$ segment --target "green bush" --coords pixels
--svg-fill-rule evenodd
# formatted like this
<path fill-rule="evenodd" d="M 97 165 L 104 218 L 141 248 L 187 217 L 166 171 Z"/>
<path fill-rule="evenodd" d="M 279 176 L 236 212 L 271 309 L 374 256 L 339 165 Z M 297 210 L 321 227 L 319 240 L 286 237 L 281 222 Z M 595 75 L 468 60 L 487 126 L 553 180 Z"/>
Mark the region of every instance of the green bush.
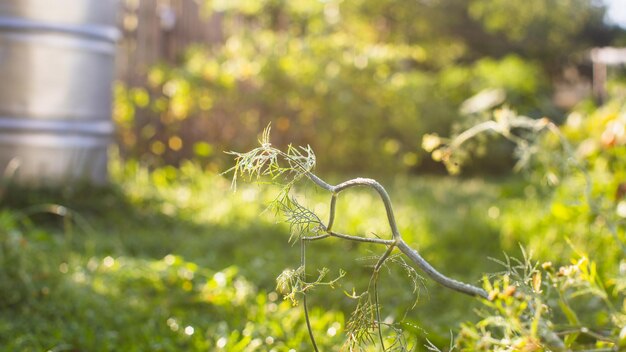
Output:
<path fill-rule="evenodd" d="M 528 351 L 594 349 L 616 351 L 624 347 L 626 308 L 623 304 L 626 294 L 623 269 L 626 246 L 621 210 L 623 193 L 621 180 L 624 174 L 624 154 L 619 146 L 624 144 L 623 100 L 616 99 L 605 106 L 585 112 L 575 111 L 568 118 L 566 124 L 560 127 L 546 119 L 534 120 L 507 110 L 494 111 L 492 120 L 483 122 L 449 139 L 431 135 L 424 139 L 424 146 L 455 173 L 469 155 L 466 142 L 481 134 L 490 132 L 504 137 L 515 145 L 520 159 L 519 169 L 526 169 L 532 182 L 522 190 L 527 199 L 515 200 L 501 211 L 502 240 L 511 245 L 522 243 L 544 262 L 540 265 L 525 255 L 523 261 L 507 260 L 503 263 L 504 273 L 493 278 L 493 282 L 485 281 L 485 288 L 490 294 L 490 300 L 484 302 L 485 310 L 481 311 L 482 321 L 464 325 L 456 345 L 462 350 L 521 350 Z M 572 258 L 569 264 L 562 258 Z M 523 217 L 516 213 L 523 209 Z"/>
<path fill-rule="evenodd" d="M 144 87 L 117 87 L 115 113 L 122 156 L 139 159 L 153 166 L 176 165 L 182 160 L 193 159 L 213 170 L 225 170 L 229 165 L 220 150 L 242 150 L 251 148 L 258 132 L 271 122 L 279 138 L 274 142 L 283 148 L 289 143 L 313 146 L 318 154 L 331 156 L 319 164 L 320 170 L 340 172 L 364 171 L 389 175 L 399 171 L 437 168 L 418 146 L 424 133 L 451 134 L 455 125 L 467 126 L 466 118 L 457 111 L 465 99 L 486 89 L 501 89 L 517 111 L 535 116 L 554 112 L 549 97 L 550 78 L 573 51 L 591 43 L 579 37 L 592 29 L 602 33 L 601 9 L 587 0 L 547 5 L 540 1 L 531 8 L 502 2 L 490 5 L 478 0 L 465 2 L 451 1 L 397 3 L 393 1 L 298 1 L 273 0 L 269 1 L 204 1 L 207 12 L 219 14 L 224 35 L 223 42 L 189 48 L 176 64 L 160 64 L 150 69 Z M 519 12 L 515 22 L 515 35 L 502 31 L 503 18 L 509 15 L 510 11 Z M 491 166 L 505 171 L 509 165 L 503 152 Z M 537 41 L 531 35 L 537 25 L 550 34 Z M 577 13 L 565 21 L 555 14 Z"/>

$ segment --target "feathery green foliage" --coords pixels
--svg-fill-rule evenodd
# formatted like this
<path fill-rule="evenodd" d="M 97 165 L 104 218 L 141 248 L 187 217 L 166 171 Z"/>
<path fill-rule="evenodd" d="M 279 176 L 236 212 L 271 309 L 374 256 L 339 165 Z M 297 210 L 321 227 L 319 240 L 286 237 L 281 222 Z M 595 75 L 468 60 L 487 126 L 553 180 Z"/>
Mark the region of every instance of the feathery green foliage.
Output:
<path fill-rule="evenodd" d="M 563 238 L 576 253 L 571 265 L 564 265 L 556 269 L 549 260 L 540 266 L 522 251 L 523 261 L 508 258 L 501 263 L 506 269 L 505 273 L 494 276 L 493 282 L 485 279 L 484 288 L 489 294 L 489 300 L 485 301 L 480 323 L 465 324 L 455 345 L 462 351 L 499 351 L 522 350 L 527 351 L 576 350 L 616 351 L 624 346 L 623 337 L 626 307 L 616 308 L 626 297 L 626 292 L 615 283 L 621 281 L 623 260 L 608 260 L 611 266 L 619 262 L 619 268 L 605 266 L 604 275 L 600 275 L 596 264 L 587 253 L 592 241 L 586 228 L 584 237 L 575 240 Z M 510 110 L 499 110 L 494 113 L 495 119 L 485 121 L 447 140 L 440 139 L 436 136 L 427 136 L 422 144 L 433 153 L 433 157 L 444 162 L 452 172 L 457 172 L 468 151 L 463 150 L 464 143 L 482 133 L 494 132 L 508 139 L 516 145 L 521 162 L 527 167 L 532 161 L 536 175 L 548 172 L 548 178 L 557 195 L 564 191 L 583 205 L 584 209 L 579 216 L 569 218 L 574 222 L 603 224 L 602 233 L 610 235 L 611 248 L 600 253 L 598 258 L 606 259 L 606 254 L 622 256 L 626 253 L 626 243 L 620 221 L 615 215 L 615 205 L 607 205 L 606 198 L 614 195 L 598 192 L 598 183 L 607 182 L 598 177 L 597 161 L 580 152 L 583 145 L 574 146 L 575 140 L 568 139 L 568 127 L 562 129 L 546 119 L 534 120 L 518 116 Z M 560 199 L 554 196 L 552 209 L 561 212 L 568 212 Z M 587 143 L 592 143 L 594 137 L 586 130 Z M 577 186 L 574 194 L 569 187 L 573 180 Z M 612 130 L 609 122 L 604 134 Z M 526 138 L 527 131 L 532 133 L 531 138 Z M 615 170 L 622 168 L 619 162 Z M 587 212 L 587 217 L 579 217 Z M 597 159 L 606 157 L 600 154 Z"/>

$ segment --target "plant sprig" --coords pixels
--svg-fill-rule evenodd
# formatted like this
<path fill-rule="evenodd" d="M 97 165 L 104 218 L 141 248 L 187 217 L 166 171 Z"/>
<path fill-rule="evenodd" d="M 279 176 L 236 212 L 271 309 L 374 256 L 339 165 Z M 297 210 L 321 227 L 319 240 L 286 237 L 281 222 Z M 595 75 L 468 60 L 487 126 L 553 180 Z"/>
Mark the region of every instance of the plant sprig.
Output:
<path fill-rule="evenodd" d="M 235 165 L 226 172 L 233 172 L 232 186 L 235 190 L 238 178 L 243 178 L 247 181 L 263 182 L 263 178 L 269 178 L 271 183 L 279 185 L 281 188 L 272 205 L 275 210 L 284 214 L 291 229 L 290 242 L 301 241 L 301 265 L 299 269 L 282 272 L 278 279 L 278 287 L 293 303 L 297 302 L 297 295 L 303 296 L 305 316 L 313 348 L 318 351 L 310 325 L 306 303 L 306 292 L 317 285 L 334 285 L 345 273 L 341 272 L 338 279 L 327 282 L 322 281 L 326 271 L 321 271 L 317 281 L 306 283 L 305 256 L 305 243 L 328 238 L 336 238 L 358 242 L 378 244 L 386 247 L 385 251 L 379 258 L 373 270 L 368 289 L 358 297 L 358 304 L 347 326 L 348 336 L 348 345 L 352 348 L 363 343 L 375 343 L 373 336 L 377 335 L 382 348 L 385 352 L 377 284 L 380 270 L 390 258 L 397 262 L 397 257 L 392 253 L 397 249 L 432 279 L 445 287 L 468 295 L 488 298 L 487 292 L 481 288 L 449 278 L 438 271 L 431 265 L 414 249 L 404 241 L 398 228 L 390 198 L 384 187 L 374 179 L 360 178 L 351 179 L 336 185 L 329 184 L 313 173 L 316 162 L 315 154 L 310 146 L 304 147 L 288 146 L 286 152 L 273 147 L 270 141 L 270 126 L 263 131 L 260 141 L 260 146 L 246 153 L 230 152 L 235 158 Z M 391 234 L 390 239 L 364 237 L 339 233 L 332 229 L 336 215 L 336 202 L 338 194 L 354 187 L 368 187 L 377 192 L 385 207 Z M 296 198 L 290 195 L 293 186 L 299 181 L 305 178 L 331 194 L 329 219 L 326 224 L 312 211 L 299 203 Z M 406 346 L 396 341 L 389 347 Z M 417 280 L 418 275 L 410 275 Z"/>

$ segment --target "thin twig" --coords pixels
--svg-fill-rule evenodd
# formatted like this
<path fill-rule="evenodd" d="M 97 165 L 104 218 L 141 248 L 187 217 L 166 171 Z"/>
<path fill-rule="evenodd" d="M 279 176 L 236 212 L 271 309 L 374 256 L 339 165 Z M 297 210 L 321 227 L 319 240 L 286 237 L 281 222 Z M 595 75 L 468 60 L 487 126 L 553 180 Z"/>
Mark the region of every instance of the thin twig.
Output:
<path fill-rule="evenodd" d="M 423 258 L 419 254 L 418 252 L 410 247 L 401 239 L 397 244 L 397 245 L 401 252 L 405 254 L 410 259 L 423 271 L 435 281 L 443 286 L 459 292 L 467 294 L 472 296 L 476 296 L 488 299 L 488 293 L 484 290 L 475 286 L 458 281 L 447 277 L 439 272 L 433 267 Z"/>
<path fill-rule="evenodd" d="M 374 243 L 387 244 L 396 243 L 399 249 L 412 260 L 415 264 L 435 281 L 444 286 L 453 290 L 473 296 L 478 296 L 487 299 L 489 294 L 483 289 L 449 278 L 438 271 L 423 258 L 418 252 L 407 245 L 402 239 L 396 224 L 390 198 L 384 187 L 374 180 L 363 178 L 358 178 L 346 181 L 335 186 L 332 186 L 310 172 L 306 175 L 319 186 L 330 191 L 333 195 L 351 187 L 358 186 L 368 186 L 375 189 L 379 194 L 385 206 L 389 223 L 395 240 L 390 243 L 389 240 L 374 239 L 345 235 L 332 232 L 330 234 L 335 237 L 339 237 L 350 240 Z"/>
<path fill-rule="evenodd" d="M 334 223 L 336 206 L 337 197 L 337 193 L 333 193 L 331 197 L 330 207 L 330 211 L 328 223 L 326 227 L 326 231 L 331 231 Z"/>
<path fill-rule="evenodd" d="M 375 305 L 377 324 L 379 338 L 381 345 L 382 351 L 385 352 L 386 350 L 383 337 L 381 323 L 382 323 L 380 315 L 380 309 L 378 291 L 377 287 L 378 279 L 378 272 L 375 272 L 376 279 L 375 277 L 374 282 L 374 291 Z"/>
<path fill-rule="evenodd" d="M 387 240 L 376 238 L 371 238 L 355 236 L 343 234 L 331 231 L 329 234 L 330 236 L 335 237 L 341 238 L 347 240 L 355 241 L 360 242 L 373 243 L 387 245 L 392 245 L 397 242 L 393 240 Z"/>
<path fill-rule="evenodd" d="M 310 339 L 315 352 L 319 352 L 314 336 L 311 325 L 307 306 L 307 302 L 306 291 L 304 290 L 302 291 L 303 297 L 303 306 L 306 324 Z M 305 258 L 306 252 L 305 248 L 306 244 L 305 240 L 301 240 L 301 264 L 303 276 L 306 276 L 306 272 L 305 268 L 306 262 Z"/>
<path fill-rule="evenodd" d="M 366 178 L 356 178 L 351 180 L 346 181 L 334 187 L 334 193 L 338 193 L 342 191 L 351 187 L 358 186 L 365 186 L 370 187 L 377 191 L 381 198 L 383 202 L 385 207 L 388 220 L 391 230 L 394 239 L 399 239 L 400 235 L 395 219 L 394 212 L 393 212 L 391 200 L 387 192 L 383 186 L 375 180 Z"/>
<path fill-rule="evenodd" d="M 374 268 L 370 283 L 373 281 L 374 289 L 374 294 L 376 315 L 378 332 L 379 337 L 381 345 L 383 352 L 386 351 L 384 340 L 382 332 L 380 312 L 380 308 L 377 284 L 378 284 L 378 278 L 380 270 L 386 260 L 387 260 L 394 249 L 395 245 L 390 245 L 388 248 L 378 261 Z"/>
<path fill-rule="evenodd" d="M 330 234 L 321 234 L 323 235 L 311 236 L 302 236 L 301 239 L 307 241 L 314 241 L 323 239 L 327 238 L 331 236 Z"/>

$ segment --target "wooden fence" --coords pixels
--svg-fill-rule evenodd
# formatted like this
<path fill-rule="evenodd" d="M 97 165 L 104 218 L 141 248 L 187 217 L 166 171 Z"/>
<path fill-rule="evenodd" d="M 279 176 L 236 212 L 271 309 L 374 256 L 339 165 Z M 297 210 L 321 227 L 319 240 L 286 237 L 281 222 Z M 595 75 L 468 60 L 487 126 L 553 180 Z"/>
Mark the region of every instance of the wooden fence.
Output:
<path fill-rule="evenodd" d="M 222 28 L 220 16 L 203 14 L 201 0 L 121 0 L 121 6 L 119 20 L 119 27 L 122 31 L 122 37 L 120 41 L 116 61 L 116 77 L 127 84 L 134 86 L 142 86 L 145 82 L 145 76 L 149 67 L 155 63 L 162 62 L 174 63 L 189 45 L 195 43 L 215 43 L 222 40 Z"/>

